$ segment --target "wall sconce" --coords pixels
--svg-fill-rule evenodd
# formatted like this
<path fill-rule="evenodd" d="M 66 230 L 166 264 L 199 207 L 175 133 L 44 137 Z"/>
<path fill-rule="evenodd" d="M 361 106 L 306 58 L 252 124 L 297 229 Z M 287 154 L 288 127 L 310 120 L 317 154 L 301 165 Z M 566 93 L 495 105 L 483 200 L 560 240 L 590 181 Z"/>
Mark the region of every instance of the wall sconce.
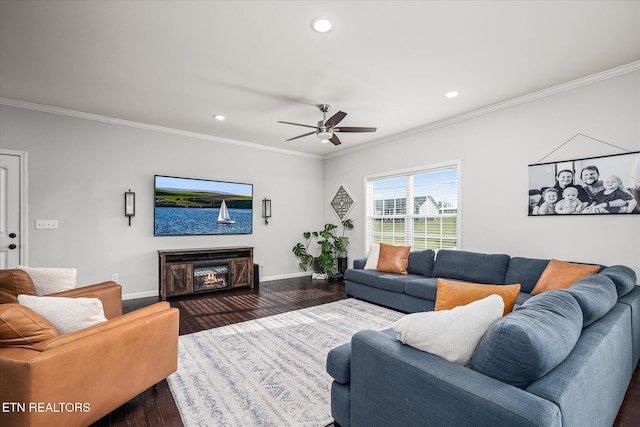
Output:
<path fill-rule="evenodd" d="M 265 224 L 268 225 L 268 220 L 271 216 L 271 200 L 265 197 L 262 201 L 262 215 L 265 220 Z"/>
<path fill-rule="evenodd" d="M 126 217 L 128 217 L 129 222 L 129 226 L 131 226 L 131 217 L 135 216 L 135 192 L 133 192 L 129 189 L 130 190 L 124 193 L 125 201 L 125 209 L 124 213 Z"/>

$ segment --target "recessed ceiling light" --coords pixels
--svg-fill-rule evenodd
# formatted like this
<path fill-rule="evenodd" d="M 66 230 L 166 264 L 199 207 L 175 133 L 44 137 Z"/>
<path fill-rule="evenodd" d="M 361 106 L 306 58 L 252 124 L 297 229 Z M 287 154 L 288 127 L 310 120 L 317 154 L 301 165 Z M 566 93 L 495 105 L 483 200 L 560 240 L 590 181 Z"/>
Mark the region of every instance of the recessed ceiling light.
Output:
<path fill-rule="evenodd" d="M 223 115 L 217 114 L 213 116 L 216 120 L 221 121 L 225 120 L 227 118 Z"/>
<path fill-rule="evenodd" d="M 460 95 L 462 93 L 459 91 L 455 90 L 453 91 L 447 92 L 445 95 L 445 97 L 450 98 L 454 98 Z"/>
<path fill-rule="evenodd" d="M 333 21 L 329 18 L 325 17 L 317 17 L 312 20 L 311 25 L 312 29 L 317 32 L 322 33 L 328 32 L 332 29 L 334 25 Z"/>

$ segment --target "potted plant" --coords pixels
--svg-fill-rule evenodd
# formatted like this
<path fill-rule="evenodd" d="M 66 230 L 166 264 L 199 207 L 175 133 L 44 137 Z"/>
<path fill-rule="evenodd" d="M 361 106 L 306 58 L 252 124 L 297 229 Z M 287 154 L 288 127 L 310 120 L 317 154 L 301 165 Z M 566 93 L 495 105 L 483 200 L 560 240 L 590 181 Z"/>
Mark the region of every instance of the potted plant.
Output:
<path fill-rule="evenodd" d="M 293 249 L 294 254 L 300 259 L 299 266 L 306 271 L 309 266 L 317 265 L 320 271 L 329 279 L 336 280 L 342 277 L 338 272 L 342 273 L 346 268 L 346 264 L 347 248 L 349 244 L 349 239 L 344 235 L 345 229 L 353 229 L 353 224 L 351 219 L 342 221 L 343 229 L 341 236 L 336 233 L 338 226 L 333 224 L 327 223 L 322 230 L 302 233 L 307 242 L 296 244 Z M 309 252 L 309 247 L 313 241 L 316 241 L 320 248 L 320 254 L 316 257 Z M 336 260 L 338 260 L 338 266 L 336 266 Z"/>
<path fill-rule="evenodd" d="M 347 248 L 349 244 L 349 238 L 344 235 L 346 230 L 349 229 L 349 230 L 353 229 L 353 223 L 351 219 L 346 219 L 341 222 L 343 226 L 342 233 L 340 236 L 336 235 L 334 228 L 333 233 L 333 242 L 335 253 L 337 265 L 337 269 L 340 274 L 343 274 L 347 268 L 347 255 L 348 253 Z"/>

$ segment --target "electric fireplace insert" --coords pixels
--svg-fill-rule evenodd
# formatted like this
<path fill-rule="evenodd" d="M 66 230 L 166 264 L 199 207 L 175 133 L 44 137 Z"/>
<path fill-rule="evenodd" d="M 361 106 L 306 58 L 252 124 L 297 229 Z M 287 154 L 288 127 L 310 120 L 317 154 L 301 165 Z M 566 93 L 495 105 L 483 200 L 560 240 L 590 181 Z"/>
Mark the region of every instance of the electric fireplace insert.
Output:
<path fill-rule="evenodd" d="M 229 288 L 229 262 L 216 262 L 210 264 L 194 266 L 193 271 L 194 278 L 193 283 L 193 292 L 200 292 L 220 289 Z"/>

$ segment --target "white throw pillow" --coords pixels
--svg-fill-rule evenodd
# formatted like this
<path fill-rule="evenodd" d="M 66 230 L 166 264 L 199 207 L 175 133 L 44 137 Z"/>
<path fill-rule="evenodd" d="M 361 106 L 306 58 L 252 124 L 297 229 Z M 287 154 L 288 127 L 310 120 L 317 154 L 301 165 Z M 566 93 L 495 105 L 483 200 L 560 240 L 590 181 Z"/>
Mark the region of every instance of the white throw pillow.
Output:
<path fill-rule="evenodd" d="M 40 268 L 28 267 L 20 265 L 16 267 L 26 272 L 32 280 L 37 295 L 41 296 L 68 290 L 76 288 L 77 273 L 77 269 L 73 268 L 54 268 L 38 267 Z"/>
<path fill-rule="evenodd" d="M 372 270 L 376 270 L 379 258 L 380 250 L 380 245 L 378 244 L 371 244 L 370 248 L 366 263 L 364 267 L 364 269 Z"/>
<path fill-rule="evenodd" d="M 470 363 L 474 350 L 482 337 L 493 322 L 503 316 L 504 304 L 503 298 L 495 294 L 462 306 L 458 306 L 452 309 L 417 313 L 410 314 L 398 320 L 393 327 L 398 340 L 417 349 L 437 355 L 452 362 L 466 366 Z"/>
<path fill-rule="evenodd" d="M 74 332 L 107 321 L 104 312 L 102 302 L 97 298 L 77 298 L 55 297 L 43 297 L 27 295 L 18 295 L 18 300 L 19 304 L 28 307 L 45 318 L 57 329 L 60 334 L 64 334 Z"/>

